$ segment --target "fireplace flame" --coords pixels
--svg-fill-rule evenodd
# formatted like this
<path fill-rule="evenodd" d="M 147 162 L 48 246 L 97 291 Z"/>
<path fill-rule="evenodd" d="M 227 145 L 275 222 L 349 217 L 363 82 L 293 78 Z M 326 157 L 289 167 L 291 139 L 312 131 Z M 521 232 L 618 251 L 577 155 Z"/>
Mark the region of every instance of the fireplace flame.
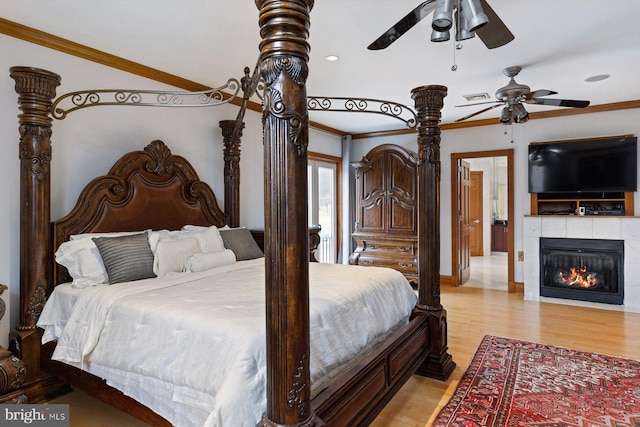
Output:
<path fill-rule="evenodd" d="M 582 268 L 570 267 L 569 273 L 561 272 L 559 273 L 560 279 L 563 284 L 569 287 L 574 287 L 589 288 L 594 286 L 598 283 L 595 275 L 589 272 L 587 266 L 580 267 Z"/>

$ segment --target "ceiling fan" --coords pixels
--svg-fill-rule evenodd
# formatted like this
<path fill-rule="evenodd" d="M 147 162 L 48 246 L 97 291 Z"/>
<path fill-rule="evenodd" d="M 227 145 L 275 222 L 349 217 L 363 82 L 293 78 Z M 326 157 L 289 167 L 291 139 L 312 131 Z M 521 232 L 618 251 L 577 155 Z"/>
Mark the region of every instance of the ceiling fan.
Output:
<path fill-rule="evenodd" d="M 485 0 L 427 0 L 419 5 L 368 46 L 368 50 L 379 50 L 387 47 L 423 19 L 435 9 L 432 24 L 431 41 L 438 42 L 449 40 L 450 36 L 450 30 L 455 22 L 455 37 L 457 41 L 465 40 L 474 37 L 476 33 L 489 50 L 502 46 L 513 40 L 514 36 Z"/>
<path fill-rule="evenodd" d="M 502 124 L 508 125 L 513 122 L 518 123 L 523 123 L 529 120 L 529 115 L 522 103 L 564 107 L 583 108 L 587 107 L 591 101 L 577 100 L 555 99 L 541 98 L 545 96 L 558 94 L 557 92 L 544 89 L 532 91 L 529 86 L 516 83 L 514 77 L 518 75 L 521 70 L 520 66 L 514 66 L 503 69 L 503 73 L 511 79 L 507 85 L 497 90 L 495 94 L 497 101 L 491 101 L 455 106 L 462 107 L 485 104 L 496 104 L 456 120 L 458 122 L 465 120 L 500 106 L 504 105 L 500 118 Z"/>

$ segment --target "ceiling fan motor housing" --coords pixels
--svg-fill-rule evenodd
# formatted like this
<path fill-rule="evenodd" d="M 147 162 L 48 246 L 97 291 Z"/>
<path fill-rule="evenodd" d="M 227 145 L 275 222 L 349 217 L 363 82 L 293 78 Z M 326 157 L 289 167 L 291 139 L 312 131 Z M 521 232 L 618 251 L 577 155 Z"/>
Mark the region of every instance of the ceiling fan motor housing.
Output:
<path fill-rule="evenodd" d="M 510 78 L 510 82 L 505 86 L 497 90 L 495 95 L 498 100 L 505 102 L 512 100 L 520 101 L 524 99 L 525 96 L 531 92 L 530 86 L 526 85 L 515 83 L 514 77 L 518 75 L 522 67 L 516 66 L 504 68 L 503 73 Z"/>

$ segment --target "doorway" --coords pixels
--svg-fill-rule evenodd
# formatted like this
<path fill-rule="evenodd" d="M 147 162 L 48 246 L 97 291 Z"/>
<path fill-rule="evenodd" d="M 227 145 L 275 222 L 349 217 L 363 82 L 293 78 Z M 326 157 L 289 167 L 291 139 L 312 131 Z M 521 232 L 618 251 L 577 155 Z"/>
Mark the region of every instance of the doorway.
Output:
<path fill-rule="evenodd" d="M 508 292 L 515 292 L 514 215 L 514 149 L 459 153 L 451 153 L 452 166 L 451 175 L 452 193 L 451 197 L 452 203 L 452 269 L 455 286 L 463 285 L 469 279 L 473 280 L 474 272 L 483 275 L 483 280 L 492 280 L 489 272 L 496 270 L 491 268 L 491 263 L 506 263 L 506 283 Z M 477 195 L 481 192 L 487 193 L 489 186 L 493 193 L 489 198 L 483 197 L 488 202 L 484 208 L 485 214 L 473 216 L 469 211 L 471 205 L 478 202 L 471 200 L 472 192 L 466 185 L 471 186 L 470 182 L 462 178 L 463 170 L 475 162 L 484 163 L 490 162 L 494 158 L 506 158 L 506 181 L 500 190 L 495 182 L 483 183 L 484 190 L 475 189 Z M 482 227 L 487 230 L 490 236 L 494 232 L 493 225 L 503 230 L 502 240 L 504 247 L 498 250 L 492 245 L 488 250 L 485 244 L 483 251 L 484 256 L 471 257 L 471 247 L 464 240 L 471 230 L 477 227 Z M 504 212 L 497 212 L 497 201 L 506 199 Z M 463 174 L 470 177 L 471 173 L 468 168 Z"/>

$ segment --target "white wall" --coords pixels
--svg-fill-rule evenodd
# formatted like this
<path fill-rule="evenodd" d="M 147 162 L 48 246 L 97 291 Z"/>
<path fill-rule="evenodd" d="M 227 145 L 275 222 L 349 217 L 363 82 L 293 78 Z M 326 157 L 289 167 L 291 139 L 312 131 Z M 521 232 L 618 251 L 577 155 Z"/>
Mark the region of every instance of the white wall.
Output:
<path fill-rule="evenodd" d="M 523 124 L 516 124 L 509 127 L 498 125 L 442 131 L 440 157 L 442 162 L 441 177 L 441 230 L 440 273 L 446 276 L 452 275 L 451 244 L 451 154 L 491 150 L 514 149 L 515 187 L 515 216 L 514 220 L 516 253 L 523 250 L 523 216 L 530 213 L 530 196 L 527 189 L 527 160 L 528 146 L 529 142 L 631 134 L 640 135 L 640 109 L 565 116 L 556 118 L 532 120 Z M 367 140 L 354 140 L 351 161 L 358 161 L 374 146 L 385 143 L 397 144 L 413 151 L 417 150 L 416 135 L 401 135 L 402 136 L 372 138 Z M 515 282 L 524 282 L 523 262 L 518 262 L 516 257 Z M 640 216 L 640 197 L 636 192 L 634 210 Z"/>
<path fill-rule="evenodd" d="M 223 208 L 223 143 L 218 121 L 236 118 L 238 108 L 235 104 L 216 107 L 180 108 L 148 107 L 95 107 L 74 112 L 62 121 L 54 121 L 52 140 L 52 199 L 51 218 L 56 219 L 71 211 L 83 186 L 95 177 L 107 173 L 112 164 L 126 152 L 143 149 L 151 140 L 162 139 L 174 154 L 181 155 L 190 160 L 202 180 L 211 186 L 218 197 L 218 202 Z M 0 193 L 4 202 L 0 213 L 0 282 L 11 289 L 2 296 L 9 308 L 0 325 L 0 345 L 7 346 L 7 333 L 19 322 L 19 205 L 18 110 L 14 82 L 9 76 L 9 68 L 13 66 L 27 66 L 45 69 L 62 75 L 62 84 L 57 90 L 58 96 L 76 90 L 103 88 L 177 90 L 162 84 L 6 36 L 0 34 L 0 45 L 3 53 L 0 57 L 0 132 Z M 240 217 L 241 224 L 251 228 L 263 228 L 263 139 L 260 113 L 247 111 L 241 146 L 241 178 L 240 203 L 243 208 Z M 311 130 L 309 150 L 336 156 L 341 156 L 341 139 L 333 134 Z M 201 83 L 217 86 L 224 84 L 230 76 L 213 76 L 211 81 Z"/>

